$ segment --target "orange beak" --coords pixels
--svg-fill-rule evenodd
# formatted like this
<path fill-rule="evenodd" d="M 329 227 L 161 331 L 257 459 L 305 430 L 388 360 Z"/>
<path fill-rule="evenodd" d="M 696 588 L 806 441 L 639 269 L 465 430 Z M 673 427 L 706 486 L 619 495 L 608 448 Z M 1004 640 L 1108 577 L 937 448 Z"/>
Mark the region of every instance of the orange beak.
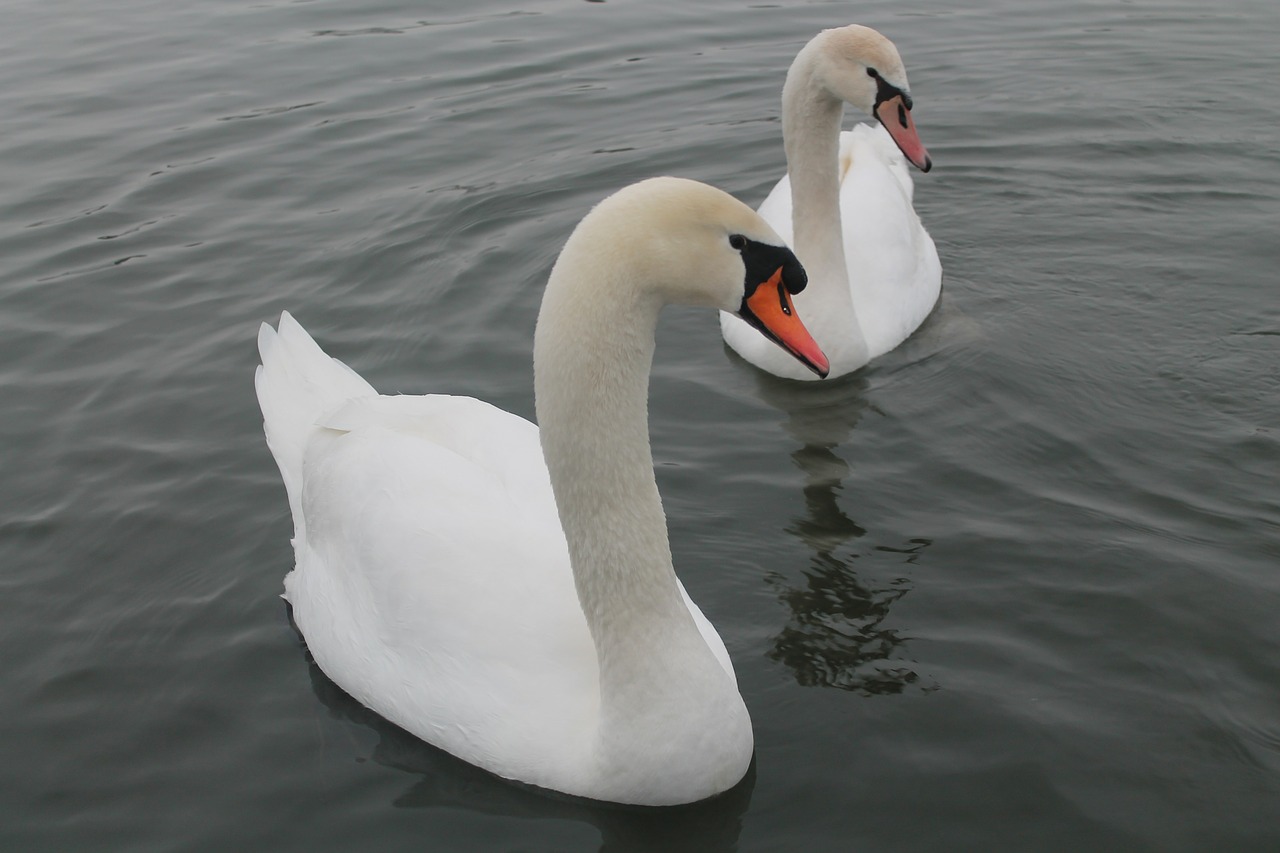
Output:
<path fill-rule="evenodd" d="M 909 161 L 923 172 L 928 172 L 932 165 L 931 159 L 919 137 L 912 118 L 911 111 L 903 96 L 899 94 L 881 101 L 875 108 L 876 117 L 889 133 L 899 148 Z"/>
<path fill-rule="evenodd" d="M 796 313 L 789 293 L 782 282 L 783 268 L 779 267 L 769 278 L 755 287 L 754 291 L 744 298 L 739 314 L 751 325 L 760 331 L 768 338 L 781 346 L 821 378 L 825 378 L 829 371 L 829 362 Z"/>

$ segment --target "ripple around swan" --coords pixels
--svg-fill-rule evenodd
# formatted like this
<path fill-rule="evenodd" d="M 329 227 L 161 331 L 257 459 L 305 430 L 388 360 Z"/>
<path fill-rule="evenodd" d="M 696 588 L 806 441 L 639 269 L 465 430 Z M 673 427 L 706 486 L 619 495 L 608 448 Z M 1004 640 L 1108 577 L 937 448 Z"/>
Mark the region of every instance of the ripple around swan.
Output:
<path fill-rule="evenodd" d="M 1 471 L 8 500 L 0 525 L 0 749 L 0 846 L 15 849 L 555 849 L 559 850 L 1276 849 L 1278 632 L 1280 320 L 1274 297 L 1280 166 L 1271 2 L 1239 0 L 1211 9 L 1187 0 L 1071 4 L 865 5 L 857 13 L 898 41 L 911 71 L 919 127 L 938 168 L 916 178 L 916 205 L 944 258 L 944 299 L 918 335 L 861 373 L 821 387 L 764 378 L 724 350 L 711 314 L 671 310 L 660 327 L 650 415 L 656 463 L 681 578 L 728 642 L 757 733 L 754 773 L 732 796 L 681 812 L 643 813 L 545 797 L 472 771 L 362 710 L 311 666 L 278 596 L 291 560 L 287 509 L 252 396 L 255 328 L 289 307 L 326 347 L 387 391 L 469 393 L 531 416 L 531 339 L 542 284 L 567 233 L 589 207 L 620 184 L 662 172 L 704 179 L 757 204 L 784 170 L 777 99 L 786 64 L 809 35 L 850 13 L 829 4 L 607 4 L 546 0 L 466 11 L 441 3 L 125 3 L 111 9 L 21 2 L 8 9 L 0 61 L 0 319 Z"/>

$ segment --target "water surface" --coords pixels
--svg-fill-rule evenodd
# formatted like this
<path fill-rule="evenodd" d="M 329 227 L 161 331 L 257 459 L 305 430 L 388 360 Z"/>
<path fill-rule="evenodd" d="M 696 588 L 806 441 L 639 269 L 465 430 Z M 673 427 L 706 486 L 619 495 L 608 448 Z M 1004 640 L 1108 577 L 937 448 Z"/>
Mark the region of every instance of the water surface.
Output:
<path fill-rule="evenodd" d="M 1280 847 L 1280 498 L 1280 309 L 1277 302 L 1280 90 L 1274 85 L 1280 10 L 1268 2 L 976 3 L 583 3 L 232 2 L 21 3 L 9 6 L 0 46 L 0 384 L 6 508 L 0 520 L 0 847 L 19 850 L 1274 850 Z M 590 205 L 626 182 L 660 173 L 702 178 L 757 204 L 783 171 L 778 94 L 790 58 L 819 28 L 858 21 L 895 39 L 910 69 L 918 125 L 937 167 L 916 179 L 916 202 L 947 270 L 943 302 L 917 337 L 856 375 L 818 387 L 769 379 L 727 353 L 707 312 L 668 311 L 661 330 L 650 406 L 655 455 L 681 578 L 727 642 L 756 728 L 757 756 L 749 778 L 727 797 L 684 809 L 640 812 L 551 797 L 498 781 L 421 744 L 358 706 L 314 668 L 279 596 L 291 559 L 287 507 L 252 394 L 256 326 L 289 308 L 323 344 L 385 391 L 468 393 L 531 416 L 531 332 L 543 281 L 565 237 Z"/>

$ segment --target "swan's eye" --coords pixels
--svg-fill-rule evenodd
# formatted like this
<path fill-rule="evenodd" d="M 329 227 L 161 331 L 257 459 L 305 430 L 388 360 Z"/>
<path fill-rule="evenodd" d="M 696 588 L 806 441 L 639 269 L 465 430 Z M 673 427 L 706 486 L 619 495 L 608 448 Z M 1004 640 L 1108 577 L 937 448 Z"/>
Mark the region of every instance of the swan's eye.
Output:
<path fill-rule="evenodd" d="M 734 234 L 729 236 L 729 243 L 732 248 L 738 251 L 742 250 L 746 247 L 747 241 L 745 237 L 739 234 Z"/>
<path fill-rule="evenodd" d="M 880 78 L 879 72 L 875 68 L 869 67 L 866 70 L 867 75 L 875 80 Z"/>

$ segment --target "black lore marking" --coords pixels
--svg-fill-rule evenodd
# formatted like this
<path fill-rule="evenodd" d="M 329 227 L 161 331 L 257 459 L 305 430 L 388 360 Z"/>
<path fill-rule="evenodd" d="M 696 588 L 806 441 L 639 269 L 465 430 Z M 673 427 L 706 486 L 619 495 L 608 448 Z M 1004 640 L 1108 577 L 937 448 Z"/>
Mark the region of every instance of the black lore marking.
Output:
<path fill-rule="evenodd" d="M 910 110 L 913 106 L 913 101 L 909 94 L 885 80 L 882 76 L 877 73 L 872 75 L 877 82 L 877 92 L 874 107 L 878 108 L 881 104 L 895 97 L 902 97 L 902 103 L 906 110 Z"/>
<path fill-rule="evenodd" d="M 797 258 L 789 248 L 760 242 L 744 237 L 744 247 L 740 249 L 745 267 L 744 290 L 747 296 L 751 295 L 759 285 L 767 281 L 781 268 L 782 274 L 780 284 L 788 292 L 793 294 L 801 292 L 807 284 L 807 275 Z"/>

